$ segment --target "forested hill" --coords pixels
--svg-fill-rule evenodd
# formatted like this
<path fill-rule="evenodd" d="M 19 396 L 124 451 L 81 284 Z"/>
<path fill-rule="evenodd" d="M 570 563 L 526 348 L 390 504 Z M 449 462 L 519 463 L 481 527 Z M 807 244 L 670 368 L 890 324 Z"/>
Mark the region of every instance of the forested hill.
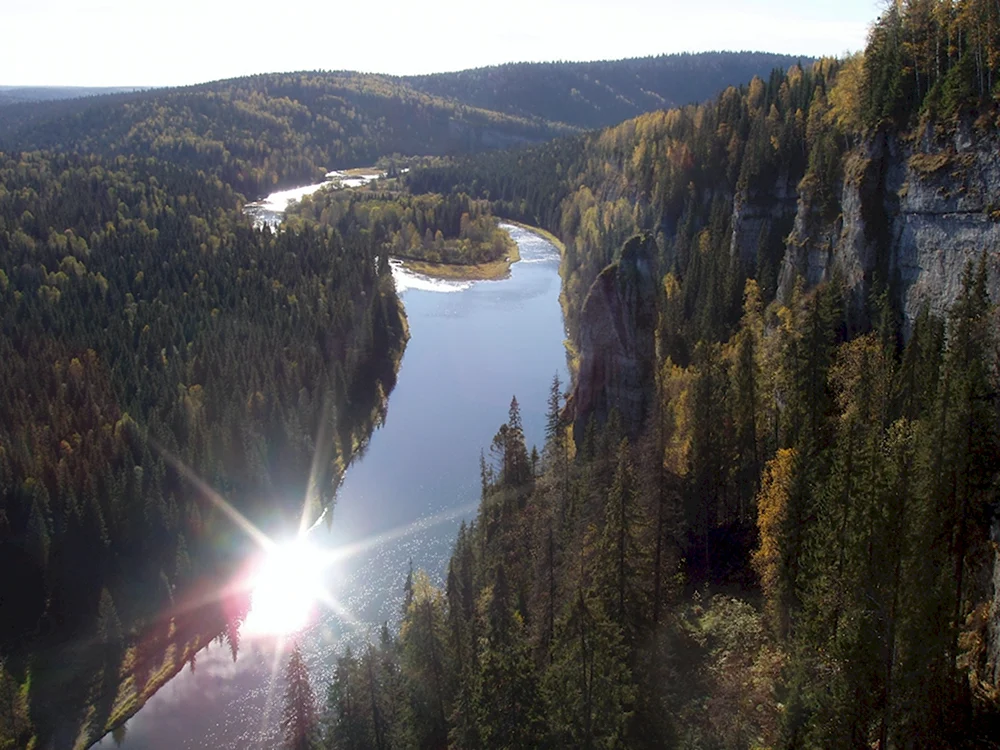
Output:
<path fill-rule="evenodd" d="M 813 59 L 768 53 L 743 51 L 672 54 L 612 61 L 528 63 L 517 63 L 446 73 L 405 78 L 413 88 L 438 96 L 455 99 L 471 105 L 523 117 L 535 117 L 589 129 L 609 126 L 646 112 L 700 102 L 716 95 L 728 86 L 746 83 L 756 76 L 767 77 L 774 68 L 786 70 L 796 63 L 810 64 Z"/>
<path fill-rule="evenodd" d="M 214 173 L 247 197 L 255 198 L 279 188 L 323 179 L 326 170 L 373 164 L 379 157 L 394 155 L 459 155 L 543 141 L 574 131 L 618 122 L 638 113 L 709 98 L 728 85 L 737 85 L 793 63 L 792 57 L 759 53 L 707 53 L 593 63 L 524 64 L 438 75 L 404 78 L 346 72 L 268 74 L 179 88 L 5 106 L 0 113 L 0 146 L 10 151 L 48 149 L 106 155 L 135 155 L 165 160 Z"/>
<path fill-rule="evenodd" d="M 239 606 L 204 595 L 225 580 L 247 554 L 249 541 L 213 500 L 215 492 L 267 533 L 297 525 L 307 491 L 316 505 L 330 502 L 345 467 L 379 420 L 405 344 L 405 325 L 385 254 L 377 261 L 367 233 L 327 229 L 301 220 L 296 228 L 277 233 L 254 227 L 231 188 L 216 178 L 150 159 L 123 158 L 108 162 L 92 156 L 0 153 L 0 503 L 0 569 L 18 572 L 0 580 L 4 614 L 0 624 L 0 747 L 75 747 L 91 743 L 122 721 L 226 626 L 235 653 Z"/>
<path fill-rule="evenodd" d="M 95 154 L 151 157 L 211 172 L 248 197 L 257 197 L 284 186 L 322 180 L 328 169 L 367 165 L 392 153 L 446 155 L 503 147 L 527 141 L 540 141 L 568 131 L 568 127 L 496 113 L 420 92 L 399 81 L 382 76 L 347 73 L 292 73 L 254 76 L 189 87 L 88 99 L 79 107 L 64 102 L 34 105 L 56 113 L 52 118 L 39 117 L 25 104 L 13 117 L 7 107 L 0 119 L 11 117 L 9 125 L 0 125 L 0 144 L 10 150 L 53 149 Z"/>
<path fill-rule="evenodd" d="M 0 107 L 22 102 L 39 102 L 71 99 L 131 91 L 138 87 L 88 87 L 66 86 L 0 86 Z"/>

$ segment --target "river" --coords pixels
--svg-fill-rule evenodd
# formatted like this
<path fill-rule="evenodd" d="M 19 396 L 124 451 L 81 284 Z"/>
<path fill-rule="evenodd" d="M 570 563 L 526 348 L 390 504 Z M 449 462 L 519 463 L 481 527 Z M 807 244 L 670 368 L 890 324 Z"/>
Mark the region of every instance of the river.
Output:
<path fill-rule="evenodd" d="M 320 524 L 310 532 L 312 544 L 332 550 L 356 545 L 361 551 L 340 561 L 325 574 L 325 585 L 347 613 L 325 611 L 316 623 L 297 636 L 320 701 L 332 674 L 335 657 L 349 643 L 362 641 L 385 621 L 397 623 L 409 561 L 441 583 L 460 520 L 474 517 L 479 497 L 479 457 L 506 418 L 512 394 L 520 401 L 527 443 L 542 446 L 547 395 L 553 373 L 567 383 L 564 324 L 559 303 L 558 250 L 545 239 L 520 227 L 505 225 L 519 246 L 522 260 L 513 265 L 510 277 L 501 281 L 443 282 L 415 276 L 394 263 L 393 271 L 408 317 L 410 336 L 384 425 L 372 435 L 366 454 L 349 467 L 328 524 Z M 235 663 L 227 645 L 214 643 L 198 654 L 194 670 L 186 669 L 169 682 L 128 722 L 122 747 L 128 750 L 177 750 L 181 748 L 276 748 L 283 683 L 271 679 L 277 647 L 272 639 L 243 639 Z M 98 747 L 115 747 L 109 736 Z"/>

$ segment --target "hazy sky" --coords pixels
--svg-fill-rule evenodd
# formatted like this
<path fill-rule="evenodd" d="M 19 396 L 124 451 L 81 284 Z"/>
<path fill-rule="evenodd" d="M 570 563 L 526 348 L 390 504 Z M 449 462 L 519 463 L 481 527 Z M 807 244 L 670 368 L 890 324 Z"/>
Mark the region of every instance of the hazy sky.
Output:
<path fill-rule="evenodd" d="M 545 0 L 352 0 L 247 0 L 241 3 L 209 0 L 0 0 L 0 17 L 6 30 L 0 49 L 0 85 L 168 85 L 194 83 L 254 73 L 308 69 L 348 69 L 402 74 L 451 70 L 514 61 L 613 59 L 683 51 L 746 49 L 809 55 L 831 55 L 862 48 L 869 24 L 876 16 L 882 0 L 617 0 L 613 2 Z"/>

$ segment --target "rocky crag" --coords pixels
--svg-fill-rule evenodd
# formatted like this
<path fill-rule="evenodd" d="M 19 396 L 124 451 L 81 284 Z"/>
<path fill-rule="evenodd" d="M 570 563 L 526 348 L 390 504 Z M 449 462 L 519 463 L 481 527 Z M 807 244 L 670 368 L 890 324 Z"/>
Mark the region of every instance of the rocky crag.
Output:
<path fill-rule="evenodd" d="M 580 363 L 576 387 L 566 410 L 574 422 L 574 434 L 577 442 L 582 441 L 587 422 L 592 418 L 602 424 L 614 409 L 618 410 L 628 433 L 633 436 L 644 422 L 647 410 L 652 402 L 655 376 L 656 285 L 652 265 L 655 244 L 649 235 L 640 235 L 627 242 L 616 260 L 602 271 L 591 287 L 583 305 L 580 321 Z"/>
<path fill-rule="evenodd" d="M 870 324 L 873 295 L 887 291 L 899 316 L 900 331 L 905 339 L 922 309 L 945 318 L 961 290 L 965 267 L 986 258 L 991 299 L 1000 304 L 1000 134 L 977 132 L 970 124 L 961 124 L 946 136 L 929 128 L 918 137 L 906 139 L 888 132 L 877 132 L 845 155 L 837 211 L 819 207 L 806 178 L 796 185 L 785 175 L 764 189 L 734 196 L 730 252 L 746 267 L 752 267 L 759 247 L 774 242 L 774 232 L 788 232 L 778 280 L 777 298 L 787 302 L 799 278 L 807 289 L 835 277 L 847 290 L 849 327 L 860 331 Z M 637 435 L 649 411 L 655 390 L 655 342 L 657 285 L 651 266 L 656 247 L 648 236 L 638 236 L 627 243 L 616 261 L 599 273 L 582 305 L 578 341 L 581 368 L 566 412 L 579 442 L 591 417 L 601 423 L 617 408 L 627 435 Z M 994 523 L 994 560 L 981 570 L 993 591 L 988 630 L 988 663 L 995 684 L 1000 684 L 1000 508 Z"/>
<path fill-rule="evenodd" d="M 985 253 L 992 300 L 1000 299 L 1000 136 L 976 134 L 970 125 L 960 125 L 950 136 L 939 136 L 929 127 L 920 138 L 907 140 L 885 133 L 876 134 L 846 157 L 840 201 L 841 215 L 828 224 L 811 220 L 813 208 L 807 195 L 800 195 L 793 231 L 788 239 L 779 282 L 779 296 L 785 300 L 800 275 L 810 287 L 838 273 L 850 292 L 852 314 L 860 317 L 872 291 L 886 285 L 900 313 L 904 337 L 924 305 L 935 315 L 945 316 L 961 290 L 963 272 L 969 262 L 976 264 Z"/>

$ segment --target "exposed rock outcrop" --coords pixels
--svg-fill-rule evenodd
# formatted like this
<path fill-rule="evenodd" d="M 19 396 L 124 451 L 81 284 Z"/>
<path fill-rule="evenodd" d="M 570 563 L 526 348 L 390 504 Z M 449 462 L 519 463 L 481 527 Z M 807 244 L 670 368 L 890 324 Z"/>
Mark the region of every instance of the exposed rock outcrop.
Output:
<path fill-rule="evenodd" d="M 797 213 L 797 193 L 793 182 L 788 175 L 782 175 L 775 182 L 771 190 L 761 193 L 747 194 L 745 190 L 738 192 L 734 199 L 732 222 L 731 254 L 738 257 L 744 268 L 756 268 L 759 260 L 758 255 L 762 246 L 767 247 L 775 241 L 784 239 Z"/>
<path fill-rule="evenodd" d="M 984 252 L 990 272 L 990 291 L 993 301 L 1000 301 L 1000 145 L 998 137 L 975 139 L 961 127 L 952 142 L 922 151 L 903 147 L 893 142 L 887 166 L 886 194 L 898 197 L 898 209 L 891 222 L 890 274 L 898 289 L 905 320 L 911 323 L 925 303 L 935 314 L 944 315 L 961 292 L 963 272 L 968 262 L 977 262 Z"/>
<path fill-rule="evenodd" d="M 832 221 L 818 221 L 807 189 L 800 192 L 794 227 L 789 237 L 779 279 L 778 297 L 787 300 L 798 277 L 809 287 L 837 275 L 849 291 L 849 314 L 859 326 L 864 326 L 870 294 L 879 282 L 886 285 L 902 317 L 903 335 L 908 336 L 919 313 L 925 305 L 934 314 L 944 318 L 961 292 L 964 272 L 969 263 L 977 264 L 984 255 L 988 270 L 988 290 L 992 300 L 1000 304 L 1000 135 L 977 133 L 965 123 L 946 139 L 939 138 L 930 127 L 919 140 L 907 141 L 885 133 L 877 133 L 846 157 L 840 203 L 841 215 Z M 976 572 L 989 580 L 987 679 L 1000 686 L 1000 515 L 992 523 L 993 560 Z"/>
<path fill-rule="evenodd" d="M 653 398 L 655 371 L 656 286 L 651 260 L 655 252 L 655 243 L 647 234 L 630 239 L 622 249 L 619 259 L 604 269 L 589 290 L 581 312 L 579 341 L 580 365 L 575 389 L 568 404 L 568 416 L 573 420 L 575 439 L 581 442 L 588 421 L 593 418 L 599 423 L 606 421 L 613 407 L 619 410 L 627 434 L 635 435 L 642 426 Z"/>
<path fill-rule="evenodd" d="M 918 141 L 908 142 L 878 132 L 847 157 L 840 201 L 842 214 L 834 223 L 816 223 L 808 195 L 800 195 L 795 227 L 789 239 L 779 281 L 779 297 L 786 299 L 799 275 L 810 286 L 826 279 L 836 270 L 851 292 L 851 311 L 860 316 L 876 279 L 886 282 L 903 317 L 905 335 L 925 304 L 936 314 L 945 316 L 961 289 L 963 271 L 969 262 L 977 263 L 985 252 L 991 297 L 1000 300 L 1000 136 L 974 135 L 970 127 L 962 126 L 947 141 L 936 139 L 930 130 Z"/>

